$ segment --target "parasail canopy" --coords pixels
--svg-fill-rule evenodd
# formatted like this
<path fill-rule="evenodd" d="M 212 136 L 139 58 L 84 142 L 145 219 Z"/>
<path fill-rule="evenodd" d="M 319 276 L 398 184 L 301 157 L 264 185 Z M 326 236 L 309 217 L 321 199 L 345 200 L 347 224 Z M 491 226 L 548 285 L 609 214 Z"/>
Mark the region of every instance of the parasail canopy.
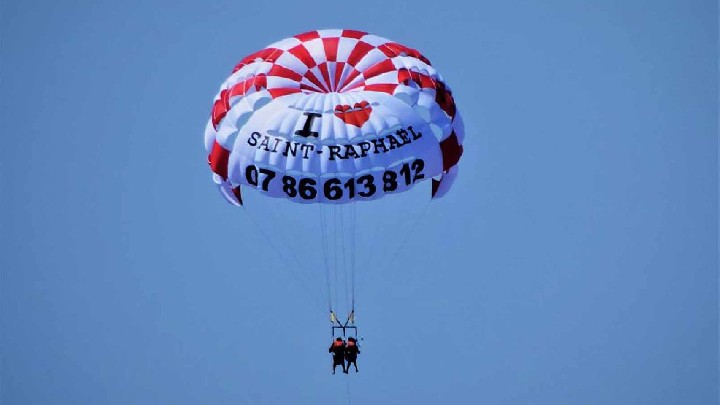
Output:
<path fill-rule="evenodd" d="M 432 181 L 431 196 L 438 197 L 447 192 L 455 178 L 463 147 L 464 129 L 451 90 L 426 57 L 416 50 L 381 37 L 355 30 L 329 29 L 308 32 L 281 40 L 242 59 L 222 85 L 215 99 L 205 133 L 205 145 L 214 180 L 228 201 L 237 205 L 242 205 L 242 188 L 251 187 L 268 196 L 288 199 L 294 202 L 332 204 L 379 199 L 391 194 L 401 193 L 424 181 Z"/>

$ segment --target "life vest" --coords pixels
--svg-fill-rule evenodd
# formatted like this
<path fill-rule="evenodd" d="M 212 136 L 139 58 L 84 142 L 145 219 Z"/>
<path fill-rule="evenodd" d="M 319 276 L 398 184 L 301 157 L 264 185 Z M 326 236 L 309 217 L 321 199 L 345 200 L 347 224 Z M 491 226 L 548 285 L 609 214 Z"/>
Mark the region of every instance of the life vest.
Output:
<path fill-rule="evenodd" d="M 349 346 L 355 346 L 356 344 L 356 343 L 352 341 L 348 341 L 347 344 Z"/>
<path fill-rule="evenodd" d="M 343 346 L 344 342 L 340 341 L 334 341 L 333 347 L 334 346 L 338 347 Z"/>

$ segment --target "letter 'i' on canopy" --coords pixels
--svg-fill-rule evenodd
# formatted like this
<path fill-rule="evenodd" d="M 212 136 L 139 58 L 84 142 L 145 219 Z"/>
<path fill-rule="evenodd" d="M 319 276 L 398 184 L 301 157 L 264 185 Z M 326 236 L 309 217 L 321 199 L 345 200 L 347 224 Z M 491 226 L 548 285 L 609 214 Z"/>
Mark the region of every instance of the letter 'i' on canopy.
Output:
<path fill-rule="evenodd" d="M 457 174 L 457 166 L 463 151 L 464 127 L 450 88 L 424 55 L 416 50 L 381 37 L 355 30 L 329 29 L 308 32 L 281 40 L 242 59 L 222 85 L 215 99 L 205 133 L 205 144 L 214 181 L 229 202 L 240 206 L 243 202 L 241 188 L 251 187 L 268 196 L 288 199 L 294 202 L 332 204 L 378 199 L 408 190 L 418 182 L 432 181 L 430 197 L 440 197 L 448 191 Z"/>

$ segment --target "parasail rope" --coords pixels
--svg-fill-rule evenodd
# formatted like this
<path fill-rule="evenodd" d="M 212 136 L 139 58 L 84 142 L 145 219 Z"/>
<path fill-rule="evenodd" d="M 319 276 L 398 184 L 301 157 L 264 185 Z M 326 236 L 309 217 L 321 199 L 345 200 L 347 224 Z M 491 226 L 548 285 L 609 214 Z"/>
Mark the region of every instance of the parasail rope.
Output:
<path fill-rule="evenodd" d="M 411 225 L 409 229 L 405 234 L 401 242 L 397 247 L 394 254 L 390 258 L 384 265 L 388 266 L 392 264 L 402 250 L 417 226 L 425 216 L 431 204 L 432 200 L 429 198 L 427 203 L 415 220 Z M 389 268 L 386 272 L 387 273 L 391 272 Z M 381 261 L 380 266 L 383 265 Z"/>
<path fill-rule="evenodd" d="M 349 308 L 349 296 L 348 292 L 349 290 L 348 279 L 347 252 L 346 244 L 345 221 L 345 210 L 343 204 L 340 207 L 340 236 L 341 248 L 339 253 L 342 252 L 342 264 L 341 262 L 343 280 L 345 289 L 344 288 L 345 294 L 345 309 Z"/>
<path fill-rule="evenodd" d="M 282 246 L 286 247 L 290 254 L 297 264 L 301 267 L 305 267 L 307 264 L 300 260 L 296 251 L 294 242 L 293 244 L 292 241 L 284 238 L 287 237 L 287 232 L 275 232 L 277 239 L 281 239 L 280 242 Z M 290 224 L 291 222 L 288 217 L 282 214 L 282 210 L 265 209 L 265 215 L 271 217 L 270 223 L 275 224 Z M 278 229 L 283 230 L 283 226 L 279 226 Z"/>
<path fill-rule="evenodd" d="M 279 253 L 278 255 L 286 265 L 285 269 L 295 278 L 303 289 L 311 299 L 311 302 L 323 311 L 321 306 L 317 300 L 317 297 L 311 293 L 311 290 L 307 286 L 302 278 L 294 271 L 294 267 L 283 253 Z M 251 214 L 249 209 L 246 208 L 245 211 L 252 222 L 276 252 L 284 252 L 274 242 Z M 301 263 L 295 257 L 299 267 L 303 267 Z"/>
<path fill-rule="evenodd" d="M 325 212 L 322 204 L 318 204 L 320 212 L 322 241 L 323 252 L 322 252 L 325 270 L 327 292 L 328 296 L 328 309 L 332 314 L 332 307 L 330 277 L 330 272 L 328 258 L 327 240 L 326 233 L 326 225 Z"/>
<path fill-rule="evenodd" d="M 356 208 L 354 200 L 351 204 L 352 225 L 351 242 L 351 289 L 351 310 L 354 315 L 355 307 L 355 269 L 356 265 L 355 261 L 356 257 L 356 232 L 357 228 L 356 217 Z"/>
<path fill-rule="evenodd" d="M 337 222 L 338 224 L 337 215 L 337 205 L 333 205 L 333 220 L 334 224 L 333 229 L 333 257 L 334 287 L 334 295 L 333 306 L 337 308 L 338 300 L 338 265 L 337 261 L 338 257 L 338 251 L 337 246 L 338 234 L 337 236 L 338 231 Z"/>

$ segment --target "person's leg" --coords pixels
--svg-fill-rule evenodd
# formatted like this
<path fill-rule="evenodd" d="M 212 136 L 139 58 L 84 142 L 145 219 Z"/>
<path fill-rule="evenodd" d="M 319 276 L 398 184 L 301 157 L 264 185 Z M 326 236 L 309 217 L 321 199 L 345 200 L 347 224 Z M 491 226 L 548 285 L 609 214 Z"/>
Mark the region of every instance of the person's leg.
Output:
<path fill-rule="evenodd" d="M 344 373 L 345 369 L 344 359 L 342 360 L 338 360 L 337 358 L 333 357 L 333 373 L 335 373 L 335 368 L 339 365 L 342 369 Z"/>

